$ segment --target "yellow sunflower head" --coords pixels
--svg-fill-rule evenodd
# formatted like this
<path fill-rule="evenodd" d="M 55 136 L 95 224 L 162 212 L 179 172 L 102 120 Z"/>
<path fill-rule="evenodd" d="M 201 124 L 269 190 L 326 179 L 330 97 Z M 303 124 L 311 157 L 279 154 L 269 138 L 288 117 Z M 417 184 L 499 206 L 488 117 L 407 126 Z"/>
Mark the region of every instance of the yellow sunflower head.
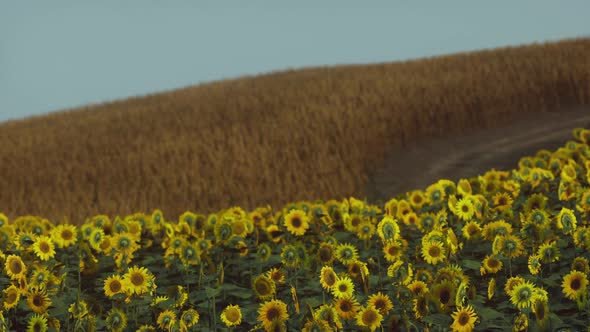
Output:
<path fill-rule="evenodd" d="M 360 305 L 355 297 L 351 296 L 347 296 L 340 298 L 334 299 L 334 307 L 339 317 L 345 320 L 351 319 L 355 317 L 360 309 Z"/>
<path fill-rule="evenodd" d="M 124 292 L 124 290 L 123 279 L 118 275 L 111 275 L 105 279 L 103 288 L 106 296 L 108 297 L 112 297 L 117 294 Z"/>
<path fill-rule="evenodd" d="M 166 310 L 162 312 L 161 312 L 158 317 L 157 319 L 157 323 L 160 328 L 164 330 L 168 330 L 168 328 L 176 323 L 177 318 L 176 313 L 170 310 Z"/>
<path fill-rule="evenodd" d="M 68 224 L 61 224 L 52 229 L 51 236 L 52 240 L 56 243 L 59 248 L 65 248 L 71 246 L 77 242 L 77 230 L 76 226 Z"/>
<path fill-rule="evenodd" d="M 338 278 L 335 283 L 331 290 L 335 298 L 348 297 L 352 296 L 354 293 L 354 285 L 352 281 L 349 277 L 344 276 L 339 278 Z"/>
<path fill-rule="evenodd" d="M 47 310 L 52 303 L 51 299 L 49 298 L 45 289 L 33 287 L 29 289 L 27 297 L 27 303 L 30 309 L 34 312 L 40 314 L 47 312 Z"/>
<path fill-rule="evenodd" d="M 367 303 L 369 306 L 373 306 L 375 308 L 383 315 L 387 315 L 393 308 L 393 304 L 391 300 L 387 294 L 384 294 L 380 292 L 373 294 L 368 297 Z"/>
<path fill-rule="evenodd" d="M 366 327 L 372 332 L 377 328 L 381 326 L 381 323 L 383 319 L 383 315 L 374 307 L 369 305 L 360 309 L 357 314 L 356 319 L 357 326 Z"/>
<path fill-rule="evenodd" d="M 271 300 L 265 302 L 260 305 L 258 312 L 258 321 L 262 322 L 265 328 L 269 329 L 271 325 L 276 322 L 281 323 L 285 321 L 290 317 L 287 311 L 287 304 L 280 300 Z"/>
<path fill-rule="evenodd" d="M 285 215 L 283 223 L 289 232 L 296 236 L 300 236 L 304 235 L 309 227 L 309 218 L 305 211 L 297 209 L 293 209 Z"/>
<path fill-rule="evenodd" d="M 576 300 L 579 294 L 586 292 L 587 287 L 588 283 L 587 275 L 579 271 L 572 271 L 564 277 L 562 284 L 563 292 L 566 297 L 572 300 Z"/>
<path fill-rule="evenodd" d="M 398 224 L 396 220 L 392 217 L 386 215 L 379 223 L 377 227 L 377 233 L 383 242 L 391 241 L 398 239 L 400 233 L 400 229 Z"/>
<path fill-rule="evenodd" d="M 46 316 L 46 315 L 37 314 L 33 314 L 29 319 L 27 327 L 27 331 L 47 331 L 48 329 L 48 320 Z"/>
<path fill-rule="evenodd" d="M 445 247 L 442 242 L 438 241 L 431 241 L 422 246 L 422 255 L 426 262 L 430 264 L 435 265 L 440 262 L 446 260 L 446 251 Z"/>
<path fill-rule="evenodd" d="M 18 279 L 22 277 L 26 277 L 27 271 L 28 271 L 26 266 L 22 260 L 20 256 L 14 255 L 9 255 L 6 259 L 5 265 L 5 269 L 8 275 L 12 279 Z"/>
<path fill-rule="evenodd" d="M 35 253 L 41 260 L 46 261 L 55 256 L 55 246 L 53 242 L 49 236 L 41 235 L 36 238 L 33 244 L 33 250 Z"/>
<path fill-rule="evenodd" d="M 240 307 L 237 305 L 229 305 L 222 311 L 221 315 L 221 319 L 226 326 L 229 327 L 240 325 L 242 320 L 242 315 Z"/>
<path fill-rule="evenodd" d="M 338 244 L 336 247 L 336 259 L 338 259 L 342 264 L 346 265 L 352 261 L 357 260 L 358 258 L 358 252 L 357 248 L 353 245 L 348 243 L 341 243 L 343 244 Z"/>
<path fill-rule="evenodd" d="M 531 306 L 531 302 L 532 298 L 535 293 L 535 286 L 531 282 L 527 281 L 523 281 L 515 286 L 510 293 L 510 301 L 519 309 L 529 308 Z"/>
<path fill-rule="evenodd" d="M 276 291 L 276 286 L 273 280 L 267 276 L 263 274 L 261 274 L 254 279 L 252 283 L 252 287 L 257 297 L 262 300 L 271 298 L 275 295 Z"/>
<path fill-rule="evenodd" d="M 4 299 L 3 306 L 4 304 L 4 309 L 8 310 L 17 306 L 19 302 L 21 293 L 20 294 L 20 290 L 14 285 L 11 285 L 11 286 L 3 290 L 4 294 Z"/>
<path fill-rule="evenodd" d="M 194 309 L 187 309 L 182 313 L 180 321 L 187 327 L 191 327 L 197 324 L 199 320 L 200 316 L 198 312 Z"/>
<path fill-rule="evenodd" d="M 451 328 L 455 331 L 467 332 L 468 331 L 473 331 L 473 330 L 478 319 L 478 317 L 471 305 L 464 307 L 460 307 L 451 315 L 453 319 L 453 323 L 451 324 Z"/>
<path fill-rule="evenodd" d="M 154 285 L 154 278 L 152 274 L 144 267 L 132 266 L 134 267 L 129 267 L 127 273 L 123 277 L 123 281 L 125 289 L 131 294 L 136 294 L 140 295 L 149 291 Z"/>

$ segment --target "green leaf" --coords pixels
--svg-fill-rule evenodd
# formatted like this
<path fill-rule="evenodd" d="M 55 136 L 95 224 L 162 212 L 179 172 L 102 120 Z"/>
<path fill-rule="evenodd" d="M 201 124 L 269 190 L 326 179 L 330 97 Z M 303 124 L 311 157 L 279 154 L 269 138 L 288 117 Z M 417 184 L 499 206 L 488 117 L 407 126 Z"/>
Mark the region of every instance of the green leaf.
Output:
<path fill-rule="evenodd" d="M 493 320 L 505 316 L 501 313 L 495 310 L 488 307 L 482 307 L 478 309 L 477 308 L 477 312 L 478 316 L 482 317 L 482 320 Z"/>
<path fill-rule="evenodd" d="M 481 262 L 474 260 L 464 259 L 462 262 L 464 267 L 470 269 L 474 270 L 479 271 L 481 266 Z"/>
<path fill-rule="evenodd" d="M 453 320 L 449 315 L 441 314 L 432 314 L 434 315 L 429 315 L 424 317 L 423 319 L 425 322 L 440 326 L 449 326 L 452 324 Z"/>
<path fill-rule="evenodd" d="M 215 297 L 219 295 L 221 291 L 221 289 L 217 289 L 209 287 L 205 287 L 205 291 L 207 296 L 207 298 L 211 298 Z"/>

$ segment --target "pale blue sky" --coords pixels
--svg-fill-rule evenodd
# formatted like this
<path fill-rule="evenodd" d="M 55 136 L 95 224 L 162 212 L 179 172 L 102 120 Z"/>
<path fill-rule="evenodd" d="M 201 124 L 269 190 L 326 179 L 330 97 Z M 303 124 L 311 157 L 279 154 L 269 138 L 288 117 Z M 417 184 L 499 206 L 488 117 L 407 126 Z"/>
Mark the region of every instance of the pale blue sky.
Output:
<path fill-rule="evenodd" d="M 509 1 L 345 1 L 259 1 L 156 1 L 152 0 L 130 1 L 19 1 L 3 1 L 0 5 L 0 122 L 82 105 L 177 88 L 208 81 L 292 68 L 341 64 L 387 62 L 472 50 L 590 35 L 590 26 L 587 22 L 590 5 L 588 0 L 551 1 L 547 0 Z"/>

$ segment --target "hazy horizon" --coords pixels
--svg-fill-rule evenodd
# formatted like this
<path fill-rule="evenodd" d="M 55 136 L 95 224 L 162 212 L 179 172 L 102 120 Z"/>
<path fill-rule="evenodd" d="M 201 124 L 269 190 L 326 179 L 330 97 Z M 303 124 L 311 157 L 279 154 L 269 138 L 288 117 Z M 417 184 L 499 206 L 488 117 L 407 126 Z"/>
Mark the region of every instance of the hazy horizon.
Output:
<path fill-rule="evenodd" d="M 461 1 L 450 3 L 435 3 L 421 9 L 417 4 L 372 2 L 372 7 L 355 7 L 356 3 L 348 1 L 315 3 L 281 4 L 265 1 L 253 1 L 230 7 L 222 2 L 203 1 L 196 3 L 160 3 L 153 1 L 143 1 L 78 3 L 72 0 L 31 5 L 20 2 L 5 4 L 0 12 L 0 122 L 97 103 L 160 92 L 218 80 L 299 68 L 351 64 L 365 64 L 398 61 L 461 52 L 590 36 L 590 25 L 584 23 L 590 8 L 590 2 L 570 1 L 568 5 L 547 1 L 476 3 Z"/>

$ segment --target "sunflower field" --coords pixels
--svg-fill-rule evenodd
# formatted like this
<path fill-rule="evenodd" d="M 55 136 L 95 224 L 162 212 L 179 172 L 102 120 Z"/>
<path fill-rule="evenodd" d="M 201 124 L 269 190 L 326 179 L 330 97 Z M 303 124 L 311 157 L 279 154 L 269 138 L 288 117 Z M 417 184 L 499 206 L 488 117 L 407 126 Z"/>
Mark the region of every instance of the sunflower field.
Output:
<path fill-rule="evenodd" d="M 123 216 L 96 215 L 81 225 L 57 224 L 37 216 L 21 216 L 12 221 L 0 213 L 0 286 L 1 292 L 0 331 L 386 331 L 581 331 L 590 327 L 588 288 L 590 233 L 590 129 L 574 128 L 575 139 L 553 152 L 544 150 L 520 159 L 517 170 L 505 171 L 491 170 L 482 175 L 456 182 L 442 179 L 423 190 L 416 190 L 391 199 L 380 207 L 352 197 L 338 201 L 293 202 L 274 212 L 269 205 L 247 212 L 238 206 L 207 215 L 187 211 L 176 220 L 167 220 L 160 210 Z"/>

